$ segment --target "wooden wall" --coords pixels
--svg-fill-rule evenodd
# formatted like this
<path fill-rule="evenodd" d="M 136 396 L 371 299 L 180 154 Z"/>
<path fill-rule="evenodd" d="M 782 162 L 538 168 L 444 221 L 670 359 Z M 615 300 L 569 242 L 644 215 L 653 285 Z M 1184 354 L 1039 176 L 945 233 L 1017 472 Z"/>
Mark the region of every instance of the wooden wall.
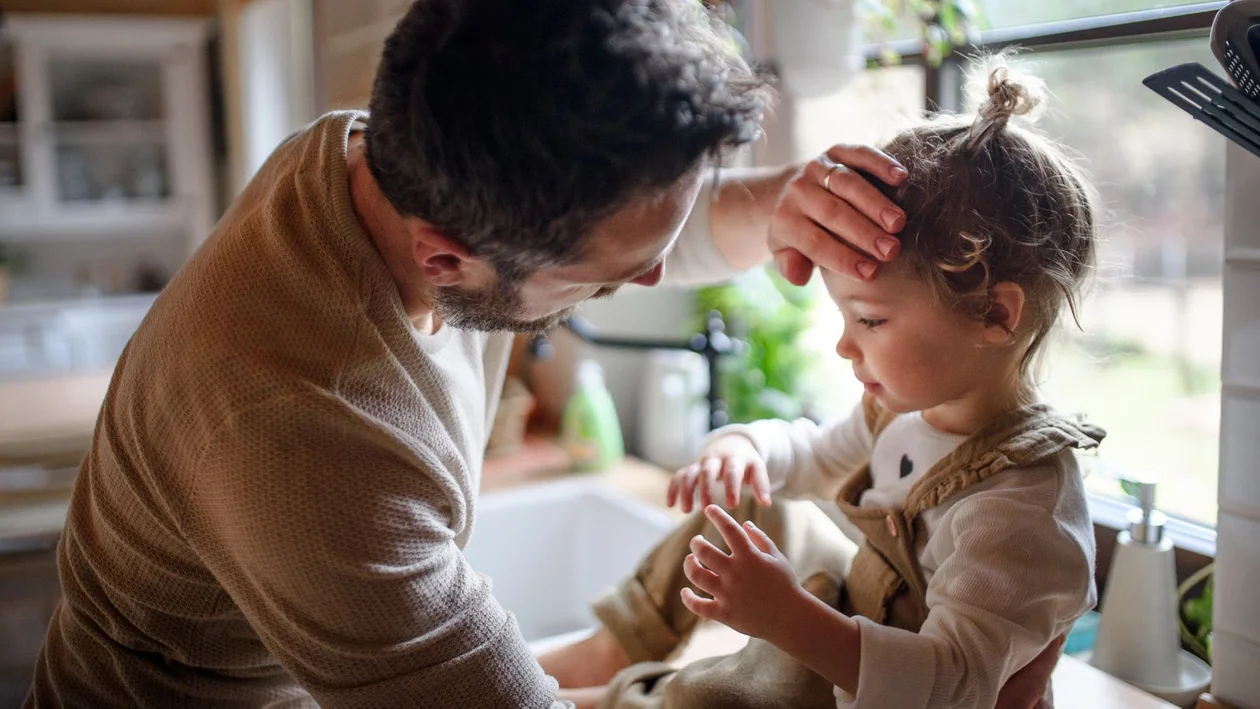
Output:
<path fill-rule="evenodd" d="M 346 108 L 366 108 L 379 55 L 384 40 L 411 4 L 411 0 L 366 0 L 352 3 L 345 0 L 314 0 L 314 26 L 316 54 L 316 103 L 321 111 Z"/>
<path fill-rule="evenodd" d="M 212 17 L 217 13 L 217 0 L 3 0 L 0 4 L 4 11 L 16 13 L 68 13 L 91 14 L 127 14 Z"/>

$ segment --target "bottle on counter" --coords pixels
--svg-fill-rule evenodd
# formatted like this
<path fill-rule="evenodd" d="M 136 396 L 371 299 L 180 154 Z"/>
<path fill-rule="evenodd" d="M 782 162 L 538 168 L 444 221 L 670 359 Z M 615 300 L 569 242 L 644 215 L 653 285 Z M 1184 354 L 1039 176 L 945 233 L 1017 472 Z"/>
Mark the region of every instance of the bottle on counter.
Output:
<path fill-rule="evenodd" d="M 575 470 L 594 471 L 606 469 L 621 461 L 624 456 L 624 444 L 619 422 L 612 397 L 605 384 L 602 367 L 596 361 L 584 360 L 579 364 L 574 391 L 565 405 L 561 425 L 561 441 Z"/>

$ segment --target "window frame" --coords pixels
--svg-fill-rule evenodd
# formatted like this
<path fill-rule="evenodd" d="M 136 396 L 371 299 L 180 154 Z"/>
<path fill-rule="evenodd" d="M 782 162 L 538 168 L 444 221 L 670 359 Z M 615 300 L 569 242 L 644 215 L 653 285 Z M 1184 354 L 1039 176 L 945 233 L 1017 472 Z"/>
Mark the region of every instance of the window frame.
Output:
<path fill-rule="evenodd" d="M 981 31 L 975 41 L 957 47 L 937 66 L 928 65 L 920 39 L 905 39 L 867 45 L 862 49 L 869 69 L 878 68 L 891 54 L 902 64 L 921 66 L 924 73 L 925 105 L 929 113 L 944 111 L 959 112 L 963 104 L 963 74 L 966 63 L 986 54 L 992 54 L 1009 47 L 1039 50 L 1055 50 L 1107 47 L 1190 38 L 1208 38 L 1215 14 L 1229 2 L 1219 0 L 1194 4 L 1008 27 Z M 1216 530 L 1213 526 L 1171 517 L 1165 531 L 1178 549 L 1178 577 L 1184 578 L 1216 556 Z M 1128 528 L 1127 514 L 1135 505 L 1090 492 L 1088 502 L 1100 540 L 1113 539 L 1117 532 Z M 1104 558 L 1109 558 L 1110 544 L 1100 545 L 1099 573 L 1105 574 Z"/>

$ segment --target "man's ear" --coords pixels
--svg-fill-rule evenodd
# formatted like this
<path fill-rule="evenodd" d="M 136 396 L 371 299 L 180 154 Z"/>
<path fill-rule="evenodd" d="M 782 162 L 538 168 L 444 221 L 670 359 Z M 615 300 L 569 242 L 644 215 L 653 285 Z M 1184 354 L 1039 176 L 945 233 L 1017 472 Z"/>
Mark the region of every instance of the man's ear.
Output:
<path fill-rule="evenodd" d="M 467 248 L 431 226 L 417 221 L 407 227 L 411 240 L 411 255 L 416 265 L 428 283 L 435 286 L 457 286 L 469 281 L 473 267 L 481 264 L 481 260 L 471 255 Z"/>
<path fill-rule="evenodd" d="M 1026 300 L 1023 288 L 1014 282 L 1004 281 L 996 284 L 990 288 L 989 295 L 990 306 L 986 318 L 984 337 L 990 344 L 1005 344 L 1012 341 L 1012 336 L 1018 331 Z"/>

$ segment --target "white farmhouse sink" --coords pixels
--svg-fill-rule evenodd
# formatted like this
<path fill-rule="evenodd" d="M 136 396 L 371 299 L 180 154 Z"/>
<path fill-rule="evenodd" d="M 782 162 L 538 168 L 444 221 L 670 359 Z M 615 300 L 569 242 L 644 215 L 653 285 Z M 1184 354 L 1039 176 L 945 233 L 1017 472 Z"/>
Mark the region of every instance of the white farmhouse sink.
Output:
<path fill-rule="evenodd" d="M 487 494 L 478 501 L 475 530 L 464 554 L 474 569 L 491 577 L 495 598 L 517 617 L 525 639 L 538 651 L 588 634 L 598 623 L 588 608 L 594 598 L 630 573 L 647 550 L 673 527 L 674 521 L 665 512 L 594 481 L 569 480 L 526 488 Z"/>

